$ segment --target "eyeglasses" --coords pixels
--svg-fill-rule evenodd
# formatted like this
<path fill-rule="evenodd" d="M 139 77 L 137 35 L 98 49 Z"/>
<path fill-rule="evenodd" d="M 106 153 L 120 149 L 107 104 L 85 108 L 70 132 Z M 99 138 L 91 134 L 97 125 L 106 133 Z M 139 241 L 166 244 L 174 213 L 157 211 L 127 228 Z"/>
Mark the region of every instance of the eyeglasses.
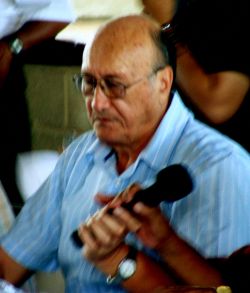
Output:
<path fill-rule="evenodd" d="M 99 85 L 104 94 L 111 99 L 118 98 L 123 98 L 126 94 L 127 89 L 128 89 L 137 84 L 145 79 L 149 79 L 150 78 L 160 70 L 164 68 L 163 67 L 159 67 L 148 75 L 139 79 L 128 85 L 115 81 L 114 78 L 110 77 L 100 78 L 102 79 L 97 79 L 93 76 L 89 74 L 86 73 L 82 74 L 76 74 L 73 76 L 73 80 L 75 84 L 77 89 L 81 92 L 84 97 L 93 97 L 95 90 L 97 87 Z"/>

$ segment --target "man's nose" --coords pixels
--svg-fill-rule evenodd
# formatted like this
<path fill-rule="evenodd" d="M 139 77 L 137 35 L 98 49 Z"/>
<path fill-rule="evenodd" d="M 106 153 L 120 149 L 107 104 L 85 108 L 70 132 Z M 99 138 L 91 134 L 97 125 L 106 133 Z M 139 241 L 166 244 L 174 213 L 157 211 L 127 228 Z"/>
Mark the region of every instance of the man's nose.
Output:
<path fill-rule="evenodd" d="M 106 96 L 104 92 L 104 88 L 99 84 L 98 83 L 94 91 L 92 102 L 92 108 L 93 108 L 98 111 L 102 111 L 104 109 L 108 108 L 109 106 L 110 101 L 108 97 Z"/>

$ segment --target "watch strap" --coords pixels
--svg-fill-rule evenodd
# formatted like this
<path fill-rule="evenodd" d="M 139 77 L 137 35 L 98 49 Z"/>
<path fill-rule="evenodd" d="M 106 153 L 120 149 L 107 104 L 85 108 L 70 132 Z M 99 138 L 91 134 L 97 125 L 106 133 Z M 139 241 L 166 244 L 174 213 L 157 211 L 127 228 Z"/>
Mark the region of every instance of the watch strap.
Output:
<path fill-rule="evenodd" d="M 134 247 L 130 245 L 129 244 L 129 249 L 128 253 L 125 258 L 124 257 L 120 263 L 119 262 L 118 268 L 116 274 L 112 276 L 110 275 L 108 276 L 106 280 L 107 284 L 119 284 L 123 281 L 127 279 L 133 275 L 136 269 L 136 263 L 137 249 Z M 121 272 L 121 269 L 122 265 L 126 262 L 131 262 L 131 264 L 134 268 L 133 272 L 128 276 L 127 277 L 123 276 Z"/>

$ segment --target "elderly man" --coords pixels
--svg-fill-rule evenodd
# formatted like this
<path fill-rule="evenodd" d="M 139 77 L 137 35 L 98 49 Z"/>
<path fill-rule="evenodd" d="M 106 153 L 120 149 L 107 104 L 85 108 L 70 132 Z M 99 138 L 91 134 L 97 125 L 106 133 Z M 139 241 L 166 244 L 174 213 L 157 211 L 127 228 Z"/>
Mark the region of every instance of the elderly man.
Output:
<path fill-rule="evenodd" d="M 237 144 L 195 120 L 192 115 L 182 103 L 177 93 L 172 94 L 173 73 L 166 50 L 160 40 L 160 26 L 149 18 L 144 16 L 127 16 L 112 20 L 100 29 L 91 43 L 86 46 L 83 58 L 82 71 L 78 79 L 88 112 L 89 119 L 94 129 L 80 137 L 65 150 L 53 172 L 33 197 L 28 200 L 11 231 L 1 240 L 0 261 L 0 276 L 13 284 L 18 284 L 34 270 L 52 271 L 61 267 L 65 276 L 67 292 L 121 292 L 128 291 L 150 292 L 159 285 L 168 286 L 174 281 L 165 274 L 155 261 L 161 262 L 159 258 L 152 250 L 144 248 L 134 235 L 129 234 L 124 243 L 121 239 L 126 231 L 122 222 L 118 227 L 122 227 L 117 236 L 113 230 L 113 216 L 102 210 L 100 218 L 93 216 L 100 208 L 100 204 L 94 200 L 97 192 L 110 196 L 118 194 L 134 183 L 138 183 L 143 189 L 153 184 L 159 171 L 167 166 L 181 164 L 187 167 L 193 179 L 194 188 L 188 196 L 173 203 L 163 202 L 161 207 L 164 217 L 168 218 L 172 227 L 178 235 L 182 236 L 204 256 L 209 257 L 225 256 L 250 242 L 249 228 L 250 224 L 249 212 L 250 206 L 249 189 L 250 160 L 248 154 Z M 118 266 L 126 257 L 134 260 L 137 252 L 135 271 L 134 262 L 127 274 L 116 274 Z M 79 229 L 79 236 L 85 243 L 83 250 L 78 248 L 71 239 L 72 232 L 85 222 L 83 229 Z M 100 227 L 100 219 L 105 215 L 111 222 L 111 228 L 108 223 Z M 109 236 L 113 233 L 114 237 L 112 243 Z M 139 275 L 138 282 L 133 281 Z"/>

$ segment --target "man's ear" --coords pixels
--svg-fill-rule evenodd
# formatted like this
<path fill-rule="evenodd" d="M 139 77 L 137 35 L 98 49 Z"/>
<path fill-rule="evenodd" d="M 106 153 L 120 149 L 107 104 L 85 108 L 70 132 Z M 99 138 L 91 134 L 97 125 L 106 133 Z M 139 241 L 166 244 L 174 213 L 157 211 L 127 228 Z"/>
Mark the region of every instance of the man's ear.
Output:
<path fill-rule="evenodd" d="M 171 67 L 172 66 L 167 66 L 158 72 L 158 76 L 160 84 L 160 91 L 163 93 L 169 94 L 170 91 L 173 83 L 173 71 Z"/>

